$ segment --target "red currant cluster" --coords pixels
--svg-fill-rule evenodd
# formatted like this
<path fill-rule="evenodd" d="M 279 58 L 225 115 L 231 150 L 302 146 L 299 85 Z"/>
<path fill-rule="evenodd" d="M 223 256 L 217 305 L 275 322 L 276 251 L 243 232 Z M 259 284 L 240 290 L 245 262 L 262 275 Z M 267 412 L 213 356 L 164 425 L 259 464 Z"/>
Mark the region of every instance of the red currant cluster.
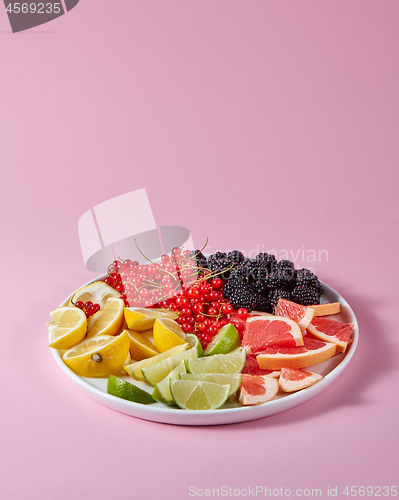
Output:
<path fill-rule="evenodd" d="M 161 263 L 151 263 L 144 265 L 140 265 L 137 261 L 125 260 L 115 260 L 108 270 L 108 276 L 103 281 L 120 292 L 126 306 L 139 307 L 151 307 L 155 304 L 181 293 L 183 289 L 188 289 L 199 277 L 199 270 L 196 264 L 195 259 L 191 259 L 189 251 L 182 252 L 180 248 L 174 248 L 171 258 L 166 254 L 161 257 Z M 202 270 L 200 274 L 203 276 L 209 270 Z"/>
<path fill-rule="evenodd" d="M 75 305 L 77 307 L 81 309 L 85 312 L 86 317 L 88 318 L 100 310 L 100 305 L 95 303 L 94 305 L 90 300 L 85 303 L 81 301 L 77 301 Z"/>

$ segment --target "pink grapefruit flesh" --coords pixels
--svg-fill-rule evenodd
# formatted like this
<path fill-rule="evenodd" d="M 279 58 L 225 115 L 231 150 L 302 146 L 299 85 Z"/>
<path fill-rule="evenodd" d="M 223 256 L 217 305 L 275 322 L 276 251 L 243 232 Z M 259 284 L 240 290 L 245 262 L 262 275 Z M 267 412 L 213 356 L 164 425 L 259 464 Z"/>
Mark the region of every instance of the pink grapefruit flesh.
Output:
<path fill-rule="evenodd" d="M 256 405 L 264 403 L 274 398 L 278 391 L 279 387 L 279 383 L 277 379 L 266 375 L 266 376 L 243 374 L 242 377 L 240 386 L 239 401 L 242 405 Z"/>
<path fill-rule="evenodd" d="M 337 352 L 345 352 L 347 346 L 350 342 L 354 326 L 352 323 L 343 323 L 322 317 L 315 317 L 308 327 L 307 330 L 313 338 L 328 342 L 331 342 L 337 345 Z"/>
<path fill-rule="evenodd" d="M 299 326 L 302 332 L 306 329 L 312 320 L 316 311 L 311 307 L 304 306 L 291 301 L 280 298 L 275 309 L 275 315 L 289 318 L 296 322 Z"/>
<path fill-rule="evenodd" d="M 279 379 L 279 385 L 280 389 L 284 392 L 291 392 L 303 389 L 312 385 L 323 378 L 322 376 L 316 373 L 309 371 L 301 369 L 291 368 L 282 368 Z"/>
<path fill-rule="evenodd" d="M 266 370 L 280 370 L 283 368 L 305 368 L 322 362 L 332 357 L 336 352 L 336 344 L 329 342 L 323 342 L 319 340 L 309 338 L 306 335 L 303 339 L 303 346 L 289 347 L 285 347 L 273 346 L 265 348 L 262 352 L 257 355 L 257 360 L 260 368 Z"/>
<path fill-rule="evenodd" d="M 256 375 L 269 376 L 273 377 L 278 378 L 280 374 L 280 371 L 272 370 L 263 370 L 260 368 L 255 356 L 251 355 L 247 355 L 245 364 L 241 374 Z"/>
<path fill-rule="evenodd" d="M 242 345 L 246 350 L 248 355 L 263 351 L 267 346 L 291 347 L 303 345 L 303 341 L 301 329 L 296 322 L 288 318 L 269 315 L 265 316 L 255 316 L 247 319 L 246 326 L 243 337 Z"/>

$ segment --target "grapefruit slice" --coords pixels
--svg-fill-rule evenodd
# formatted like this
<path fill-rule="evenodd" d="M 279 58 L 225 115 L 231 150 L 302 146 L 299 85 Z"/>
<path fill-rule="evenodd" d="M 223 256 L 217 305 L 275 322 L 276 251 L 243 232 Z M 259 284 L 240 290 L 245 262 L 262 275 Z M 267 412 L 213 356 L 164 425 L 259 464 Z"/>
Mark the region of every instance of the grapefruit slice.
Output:
<path fill-rule="evenodd" d="M 270 376 L 276 378 L 278 378 L 280 374 L 280 371 L 272 370 L 263 370 L 260 368 L 255 356 L 249 355 L 247 355 L 246 361 L 243 369 L 241 374 L 255 375 Z"/>
<path fill-rule="evenodd" d="M 312 320 L 315 314 L 314 308 L 301 305 L 291 301 L 281 298 L 280 298 L 275 309 L 275 315 L 289 318 L 298 323 L 299 326 L 302 332 L 308 327 Z"/>
<path fill-rule="evenodd" d="M 332 357 L 336 352 L 336 344 L 329 342 L 323 342 L 315 339 L 311 339 L 306 336 L 303 339 L 304 345 L 293 347 L 280 347 L 276 346 L 268 347 L 261 353 L 256 358 L 261 369 L 268 370 L 280 370 L 283 368 L 305 368 L 322 362 Z"/>
<path fill-rule="evenodd" d="M 269 376 L 252 375 L 244 374 L 242 377 L 240 387 L 239 402 L 243 405 L 257 405 L 269 401 L 275 397 L 279 388 L 279 383 L 277 379 Z"/>
<path fill-rule="evenodd" d="M 271 316 L 255 316 L 247 319 L 246 328 L 243 337 L 242 345 L 246 350 L 248 355 L 263 351 L 266 347 L 271 346 L 287 347 L 302 346 L 303 342 L 302 333 L 300 328 L 296 322 L 288 318 L 269 315 Z"/>
<path fill-rule="evenodd" d="M 279 385 L 280 389 L 284 392 L 291 392 L 303 389 L 310 386 L 323 378 L 320 374 L 305 370 L 301 369 L 289 368 L 282 368 L 279 379 Z"/>
<path fill-rule="evenodd" d="M 352 323 L 344 323 L 322 317 L 313 318 L 313 319 L 307 330 L 313 338 L 328 342 L 331 342 L 337 345 L 337 352 L 345 352 L 347 346 L 350 342 L 354 326 Z"/>
<path fill-rule="evenodd" d="M 324 316 L 334 314 L 336 314 L 340 312 L 340 303 L 338 302 L 333 302 L 335 303 L 330 303 L 320 304 L 309 306 L 315 310 L 315 312 L 314 316 Z"/>

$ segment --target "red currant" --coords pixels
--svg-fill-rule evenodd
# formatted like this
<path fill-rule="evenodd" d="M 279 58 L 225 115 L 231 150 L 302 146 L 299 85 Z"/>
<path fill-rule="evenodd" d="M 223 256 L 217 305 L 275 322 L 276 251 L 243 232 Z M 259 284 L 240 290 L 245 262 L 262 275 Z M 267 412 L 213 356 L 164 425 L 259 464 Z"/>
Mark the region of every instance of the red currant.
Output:
<path fill-rule="evenodd" d="M 86 306 L 85 305 L 82 301 L 79 301 L 75 304 L 78 308 L 82 309 Z"/>
<path fill-rule="evenodd" d="M 90 301 L 87 301 L 84 305 L 85 308 L 88 309 L 92 307 L 93 305 L 94 304 Z"/>
<path fill-rule="evenodd" d="M 222 307 L 222 312 L 225 314 L 230 314 L 233 310 L 233 306 L 230 304 L 224 304 Z"/>
<path fill-rule="evenodd" d="M 245 308 L 240 308 L 237 313 L 240 319 L 246 319 L 248 316 L 248 310 Z"/>
<path fill-rule="evenodd" d="M 215 290 L 219 289 L 222 285 L 223 283 L 221 279 L 219 278 L 214 278 L 212 282 L 212 288 Z"/>

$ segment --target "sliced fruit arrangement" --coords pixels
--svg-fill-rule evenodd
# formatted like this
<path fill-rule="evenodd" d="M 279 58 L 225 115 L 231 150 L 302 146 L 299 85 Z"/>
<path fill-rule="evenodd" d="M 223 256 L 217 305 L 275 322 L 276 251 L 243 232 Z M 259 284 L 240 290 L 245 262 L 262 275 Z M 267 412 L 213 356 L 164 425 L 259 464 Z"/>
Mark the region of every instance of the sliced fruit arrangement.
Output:
<path fill-rule="evenodd" d="M 160 263 L 141 264 L 137 262 L 116 260 L 109 268 L 107 277 L 77 290 L 67 306 L 52 311 L 49 324 L 50 347 L 62 350 L 62 360 L 78 375 L 89 377 L 108 377 L 108 393 L 138 403 L 147 404 L 156 401 L 186 409 L 204 410 L 220 408 L 230 397 L 244 405 L 262 404 L 272 399 L 279 393 L 299 390 L 321 380 L 321 375 L 303 369 L 320 363 L 340 352 L 344 353 L 352 337 L 353 325 L 324 317 L 340 311 L 340 303 L 320 304 L 323 288 L 317 277 L 307 269 L 295 269 L 294 264 L 287 260 L 277 261 L 273 255 L 261 253 L 249 260 L 239 250 L 228 253 L 217 252 L 206 258 L 201 251 L 183 252 L 177 247 L 170 256 L 163 255 Z M 122 373 L 137 381 L 145 382 L 152 395 L 121 378 Z"/>

